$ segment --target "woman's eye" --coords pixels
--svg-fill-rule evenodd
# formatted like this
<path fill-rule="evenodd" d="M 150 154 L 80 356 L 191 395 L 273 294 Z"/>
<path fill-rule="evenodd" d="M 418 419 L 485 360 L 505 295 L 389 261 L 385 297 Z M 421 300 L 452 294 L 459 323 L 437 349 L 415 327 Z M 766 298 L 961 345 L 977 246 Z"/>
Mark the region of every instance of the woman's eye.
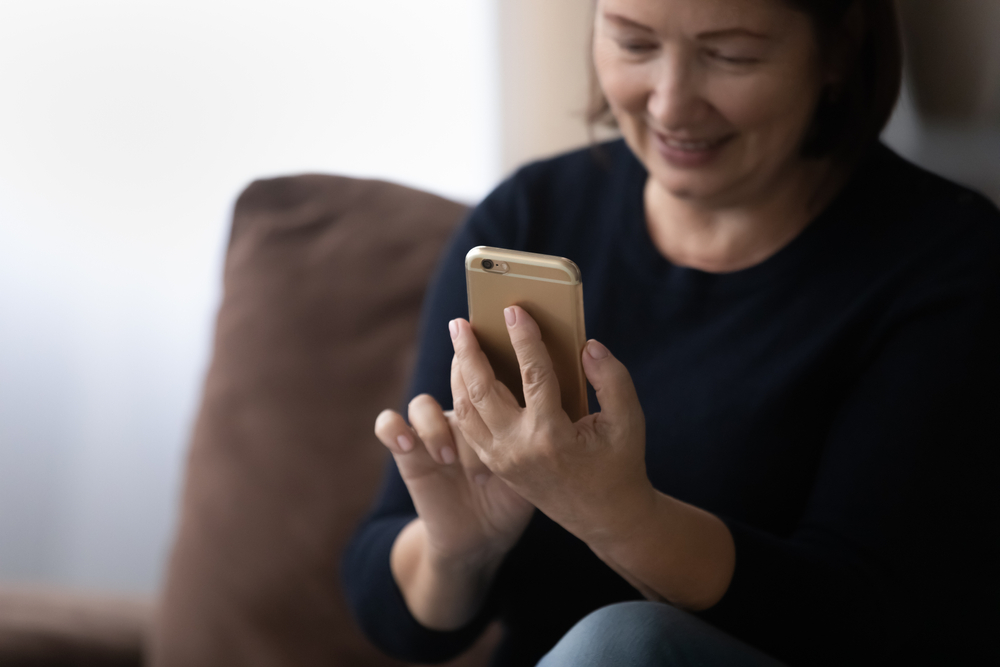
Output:
<path fill-rule="evenodd" d="M 754 64 L 760 61 L 756 58 L 742 56 L 716 51 L 708 51 L 707 53 L 710 58 L 729 64 L 744 65 Z"/>
<path fill-rule="evenodd" d="M 644 41 L 636 41 L 627 40 L 619 42 L 620 47 L 625 51 L 632 54 L 642 54 L 647 53 L 655 49 L 656 45 L 650 42 Z"/>

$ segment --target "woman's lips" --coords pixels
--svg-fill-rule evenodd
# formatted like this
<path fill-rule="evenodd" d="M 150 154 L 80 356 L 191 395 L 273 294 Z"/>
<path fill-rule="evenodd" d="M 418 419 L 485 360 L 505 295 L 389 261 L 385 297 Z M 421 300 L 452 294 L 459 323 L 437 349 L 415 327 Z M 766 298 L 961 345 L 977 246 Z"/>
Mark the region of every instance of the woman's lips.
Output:
<path fill-rule="evenodd" d="M 674 137 L 653 131 L 652 135 L 656 149 L 664 159 L 672 166 L 682 168 L 694 168 L 706 165 L 715 159 L 722 149 L 734 136 L 732 134 L 717 138 L 709 139 L 698 139 Z"/>

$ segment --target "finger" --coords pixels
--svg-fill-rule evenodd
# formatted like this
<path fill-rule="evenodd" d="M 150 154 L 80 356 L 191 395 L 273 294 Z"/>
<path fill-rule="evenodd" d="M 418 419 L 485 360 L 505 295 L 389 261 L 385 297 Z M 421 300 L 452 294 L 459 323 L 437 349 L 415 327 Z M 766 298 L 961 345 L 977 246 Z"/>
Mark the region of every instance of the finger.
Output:
<path fill-rule="evenodd" d="M 467 441 L 478 452 L 491 446 L 493 439 L 493 435 L 476 408 L 469 396 L 459 365 L 458 356 L 453 357 L 451 372 L 451 383 L 454 411 L 454 417 L 460 430 Z"/>
<path fill-rule="evenodd" d="M 515 421 L 520 409 L 512 394 L 502 383 L 497 380 L 488 359 L 481 349 L 469 323 L 463 319 L 457 319 L 449 323 L 455 351 L 455 360 L 465 387 L 465 394 L 493 435 L 501 434 Z"/>
<path fill-rule="evenodd" d="M 417 448 L 416 435 L 400 414 L 388 409 L 382 411 L 378 416 L 375 423 L 375 434 L 386 448 L 396 455 L 410 454 Z"/>
<path fill-rule="evenodd" d="M 490 470 L 481 460 L 475 450 L 469 443 L 462 432 L 454 411 L 445 411 L 445 415 L 452 427 L 452 432 L 459 455 L 459 459 L 465 471 L 468 478 L 482 484 L 486 482 L 492 474 Z"/>
<path fill-rule="evenodd" d="M 551 358 L 541 336 L 540 330 L 534 319 L 521 306 L 513 306 L 505 309 L 504 313 L 511 342 L 516 354 L 520 368 L 526 407 L 535 415 L 557 414 L 562 411 L 560 389 Z"/>
<path fill-rule="evenodd" d="M 601 421 L 624 427 L 632 426 L 642 422 L 642 409 L 629 373 L 623 364 L 613 356 L 607 348 L 596 340 L 591 340 L 583 347 L 582 360 L 585 373 L 589 381 L 594 388 L 601 408 Z"/>
<path fill-rule="evenodd" d="M 408 415 L 410 423 L 432 458 L 438 463 L 444 465 L 451 465 L 458 460 L 457 451 L 450 426 L 441 407 L 434 398 L 426 394 L 422 394 L 412 399 L 408 406 Z"/>

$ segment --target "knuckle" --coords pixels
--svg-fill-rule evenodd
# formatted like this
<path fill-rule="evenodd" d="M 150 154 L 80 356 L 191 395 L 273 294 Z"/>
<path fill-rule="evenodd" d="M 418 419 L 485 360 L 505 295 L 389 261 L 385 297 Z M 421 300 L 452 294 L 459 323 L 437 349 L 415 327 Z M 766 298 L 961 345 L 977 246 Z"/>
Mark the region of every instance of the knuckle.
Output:
<path fill-rule="evenodd" d="M 459 421 L 463 421 L 466 420 L 472 416 L 474 412 L 474 407 L 470 399 L 465 396 L 460 396 L 455 398 L 454 403 L 454 412 Z"/>
<path fill-rule="evenodd" d="M 546 417 L 537 415 L 525 423 L 526 429 L 521 436 L 531 443 L 530 450 L 532 454 L 542 458 L 556 458 L 563 447 L 567 436 L 566 432 L 561 429 L 559 424 Z"/>
<path fill-rule="evenodd" d="M 476 472 L 483 473 L 492 473 L 495 471 L 498 464 L 497 457 L 491 452 L 493 451 L 479 449 L 476 453 L 476 458 L 477 464 L 473 466 Z"/>
<path fill-rule="evenodd" d="M 481 461 L 495 474 L 502 478 L 506 478 L 510 476 L 511 471 L 516 469 L 514 462 L 509 454 L 501 455 L 495 452 L 481 454 Z"/>
<path fill-rule="evenodd" d="M 532 360 L 526 362 L 521 365 L 522 382 L 525 389 L 533 388 L 543 384 L 548 376 L 548 368 L 536 360 Z"/>
<path fill-rule="evenodd" d="M 473 404 L 481 404 L 490 395 L 490 388 L 484 383 L 480 381 L 475 381 L 467 385 L 467 390 L 469 398 Z"/>
<path fill-rule="evenodd" d="M 523 330 L 518 330 L 520 331 L 511 334 L 511 344 L 517 354 L 526 354 L 530 353 L 531 347 L 531 341 L 527 340 L 524 336 Z"/>
<path fill-rule="evenodd" d="M 496 470 L 503 476 L 509 477 L 517 475 L 518 471 L 530 470 L 534 464 L 532 456 L 522 449 L 515 449 L 517 450 L 507 452 L 499 461 L 495 462 Z"/>
<path fill-rule="evenodd" d="M 535 430 L 535 439 L 539 442 L 541 447 L 546 451 L 552 450 L 555 446 L 559 437 L 558 428 L 548 419 L 544 419 L 536 421 Z"/>

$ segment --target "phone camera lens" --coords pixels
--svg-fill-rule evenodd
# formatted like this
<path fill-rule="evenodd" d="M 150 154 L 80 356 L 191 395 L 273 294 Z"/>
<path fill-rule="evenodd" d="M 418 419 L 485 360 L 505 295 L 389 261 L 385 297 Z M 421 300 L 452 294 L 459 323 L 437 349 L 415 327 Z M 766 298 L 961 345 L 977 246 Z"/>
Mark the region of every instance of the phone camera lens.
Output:
<path fill-rule="evenodd" d="M 482 267 L 486 270 L 490 270 L 494 268 L 494 263 L 492 260 L 488 259 L 484 259 L 482 262 Z"/>

